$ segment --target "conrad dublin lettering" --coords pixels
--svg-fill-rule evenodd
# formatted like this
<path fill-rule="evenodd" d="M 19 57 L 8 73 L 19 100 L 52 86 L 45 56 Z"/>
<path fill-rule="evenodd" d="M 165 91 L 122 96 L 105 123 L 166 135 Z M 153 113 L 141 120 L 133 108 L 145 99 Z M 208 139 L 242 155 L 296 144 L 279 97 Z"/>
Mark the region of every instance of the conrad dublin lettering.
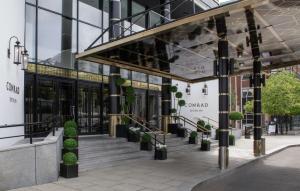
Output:
<path fill-rule="evenodd" d="M 188 109 L 189 109 L 190 112 L 201 112 L 205 110 L 205 109 L 209 107 L 209 104 L 208 103 L 194 102 L 190 102 L 192 103 L 187 103 L 185 107 Z"/>
<path fill-rule="evenodd" d="M 6 82 L 6 90 L 13 93 L 18 94 L 20 93 L 20 87 L 13 84 L 9 82 Z"/>

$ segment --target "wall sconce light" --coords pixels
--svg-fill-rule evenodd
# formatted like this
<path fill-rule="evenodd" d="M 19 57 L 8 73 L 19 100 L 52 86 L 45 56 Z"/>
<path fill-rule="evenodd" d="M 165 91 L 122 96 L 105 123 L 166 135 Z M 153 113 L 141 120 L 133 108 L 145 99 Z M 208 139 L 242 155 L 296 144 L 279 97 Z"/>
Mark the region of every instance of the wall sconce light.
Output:
<path fill-rule="evenodd" d="M 19 40 L 16 36 L 12 36 L 9 40 L 9 46 L 7 52 L 7 56 L 10 60 L 11 56 L 11 43 L 12 39 L 15 39 L 14 51 L 13 60 L 14 58 L 13 63 L 17 65 L 23 64 L 22 65 L 22 69 L 25 70 L 27 69 L 28 63 L 28 56 L 29 56 L 27 51 L 25 47 L 23 46 L 21 46 L 21 44 Z"/>
<path fill-rule="evenodd" d="M 202 92 L 204 95 L 208 95 L 208 87 L 206 83 L 204 83 L 204 87 L 202 88 Z"/>
<path fill-rule="evenodd" d="M 191 88 L 189 83 L 188 82 L 186 89 L 186 93 L 187 95 L 191 95 Z"/>

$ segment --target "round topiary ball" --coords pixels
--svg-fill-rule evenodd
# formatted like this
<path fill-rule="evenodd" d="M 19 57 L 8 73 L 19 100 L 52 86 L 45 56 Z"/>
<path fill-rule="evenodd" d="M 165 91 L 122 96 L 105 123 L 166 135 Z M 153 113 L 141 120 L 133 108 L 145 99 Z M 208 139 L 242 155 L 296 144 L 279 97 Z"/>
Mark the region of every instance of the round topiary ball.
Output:
<path fill-rule="evenodd" d="M 63 156 L 63 164 L 68 165 L 74 165 L 76 164 L 78 159 L 77 158 L 75 154 L 71 152 L 67 152 L 69 153 L 65 153 Z"/>
<path fill-rule="evenodd" d="M 150 135 L 145 133 L 142 137 L 142 142 L 151 142 L 151 136 Z"/>
<path fill-rule="evenodd" d="M 205 129 L 210 130 L 212 129 L 210 128 L 212 128 L 210 124 L 206 124 L 205 127 Z"/>
<path fill-rule="evenodd" d="M 75 128 L 69 127 L 71 128 L 66 128 L 64 131 L 64 136 L 69 137 L 76 137 L 77 135 L 77 130 Z"/>
<path fill-rule="evenodd" d="M 198 135 L 196 131 L 192 131 L 190 135 L 191 138 L 196 138 Z"/>
<path fill-rule="evenodd" d="M 201 126 L 202 127 L 206 126 L 205 125 L 205 124 L 204 120 L 199 119 L 197 123 L 197 125 Z"/>
<path fill-rule="evenodd" d="M 65 149 L 71 150 L 76 149 L 78 145 L 76 140 L 71 138 L 70 139 L 66 139 L 63 144 Z"/>
<path fill-rule="evenodd" d="M 75 121 L 73 120 L 68 120 L 70 121 L 66 121 L 64 124 L 64 128 L 66 129 L 67 128 L 73 128 L 77 129 L 77 125 Z"/>
<path fill-rule="evenodd" d="M 238 120 L 242 120 L 243 118 L 243 114 L 240 112 L 232 112 L 230 113 L 229 114 L 229 119 L 231 120 L 235 120 L 233 121 Z"/>

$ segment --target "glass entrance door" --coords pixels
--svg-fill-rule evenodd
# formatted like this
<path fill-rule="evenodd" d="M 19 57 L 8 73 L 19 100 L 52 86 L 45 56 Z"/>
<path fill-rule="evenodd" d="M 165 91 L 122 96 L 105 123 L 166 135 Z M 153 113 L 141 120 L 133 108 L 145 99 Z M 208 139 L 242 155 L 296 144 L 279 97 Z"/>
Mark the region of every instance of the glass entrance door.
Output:
<path fill-rule="evenodd" d="M 78 99 L 78 119 L 79 133 L 82 134 L 98 134 L 102 133 L 102 124 L 101 115 L 102 111 L 101 106 L 102 99 L 101 92 L 101 85 L 97 84 L 98 85 L 84 84 L 80 84 L 79 86 Z"/>

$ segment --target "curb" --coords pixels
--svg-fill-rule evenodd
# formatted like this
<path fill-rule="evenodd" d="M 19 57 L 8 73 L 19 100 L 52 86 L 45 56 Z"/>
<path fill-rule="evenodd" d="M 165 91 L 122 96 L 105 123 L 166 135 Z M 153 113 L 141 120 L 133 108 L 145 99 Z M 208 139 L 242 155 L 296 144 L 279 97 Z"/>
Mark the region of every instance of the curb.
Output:
<path fill-rule="evenodd" d="M 288 145 L 280 147 L 281 148 L 271 150 L 270 153 L 267 154 L 256 158 L 242 164 L 241 165 L 234 168 L 222 171 L 220 171 L 221 173 L 213 177 L 207 179 L 193 186 L 194 187 L 190 190 L 193 191 L 197 191 L 193 189 L 199 185 L 204 185 L 221 178 L 225 176 L 226 176 L 230 175 L 234 173 L 238 170 L 244 167 L 249 165 L 253 165 L 259 161 L 259 160 L 264 159 L 265 159 L 274 155 L 287 149 L 295 147 L 300 147 L 300 144 L 291 144 L 293 145 Z"/>

